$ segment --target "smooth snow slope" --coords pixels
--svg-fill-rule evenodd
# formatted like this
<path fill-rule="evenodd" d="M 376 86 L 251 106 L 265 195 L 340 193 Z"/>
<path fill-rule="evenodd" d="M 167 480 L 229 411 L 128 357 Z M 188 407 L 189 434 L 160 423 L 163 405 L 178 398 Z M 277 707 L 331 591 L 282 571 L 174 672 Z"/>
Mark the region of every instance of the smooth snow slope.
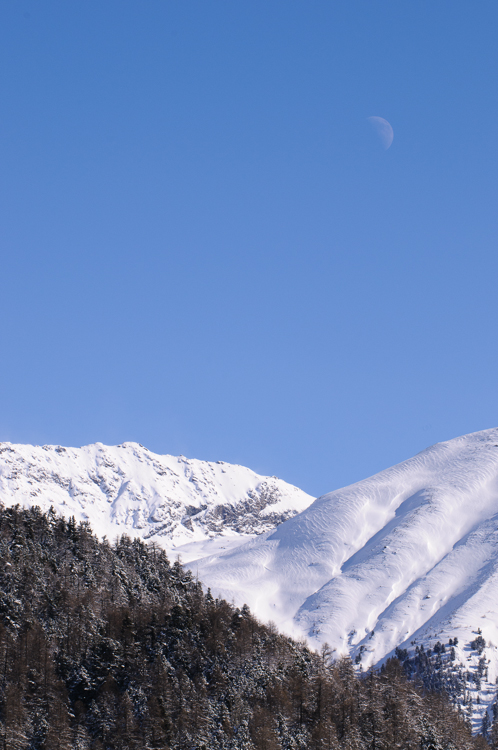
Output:
<path fill-rule="evenodd" d="M 200 556 L 205 544 L 229 546 L 246 541 L 254 535 L 273 529 L 280 523 L 308 506 L 314 500 L 311 496 L 275 477 L 263 477 L 244 467 L 221 462 L 213 463 L 166 455 L 156 455 L 139 444 L 131 443 L 110 447 L 99 443 L 79 448 L 64 448 L 60 446 L 35 446 L 0 443 L 0 501 L 5 505 L 20 504 L 26 506 L 37 505 L 46 511 L 51 505 L 65 517 L 74 516 L 77 521 L 88 520 L 96 533 L 113 539 L 123 533 L 156 541 L 171 552 L 182 546 L 182 557 Z"/>
<path fill-rule="evenodd" d="M 339 654 L 351 653 L 365 668 L 379 662 L 398 646 L 413 648 L 417 642 L 429 645 L 448 636 L 459 636 L 456 659 L 475 666 L 477 656 L 468 646 L 479 626 L 487 643 L 486 656 L 489 661 L 487 684 L 495 683 L 498 639 L 498 429 L 491 429 L 434 445 L 411 459 L 356 484 L 318 498 L 309 508 L 272 531 L 232 551 L 195 562 L 200 578 L 213 592 L 237 603 L 247 602 L 257 616 L 274 621 L 278 627 L 294 635 L 305 634 L 315 645 L 326 642 Z M 480 698 L 485 703 L 492 699 L 494 687 L 486 700 L 485 688 Z"/>

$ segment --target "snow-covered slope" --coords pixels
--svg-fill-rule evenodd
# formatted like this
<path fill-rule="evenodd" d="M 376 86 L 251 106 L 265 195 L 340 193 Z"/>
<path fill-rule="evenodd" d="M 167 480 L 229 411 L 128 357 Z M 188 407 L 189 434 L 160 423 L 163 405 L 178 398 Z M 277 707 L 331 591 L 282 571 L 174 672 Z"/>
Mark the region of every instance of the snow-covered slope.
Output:
<path fill-rule="evenodd" d="M 445 656 L 439 657 L 449 675 L 458 676 L 459 663 L 469 672 L 460 702 L 479 696 L 480 706 L 471 710 L 476 721 L 494 695 L 498 663 L 498 429 L 493 429 L 458 438 L 429 448 L 413 458 L 361 482 L 320 497 L 304 511 L 273 530 L 238 548 L 195 562 L 200 579 L 217 594 L 237 603 L 247 602 L 256 614 L 294 635 L 303 633 L 315 644 L 326 642 L 339 654 L 349 653 L 364 668 L 377 664 L 397 647 L 407 648 L 412 656 L 416 646 L 433 647 L 436 642 L 446 643 Z M 486 645 L 480 654 L 468 644 L 480 635 Z M 458 640 L 451 664 L 448 641 L 456 636 Z M 475 681 L 476 668 L 481 674 Z"/>
<path fill-rule="evenodd" d="M 166 455 L 160 456 L 133 442 L 109 448 L 99 443 L 79 448 L 64 448 L 60 446 L 35 446 L 0 443 L 0 501 L 4 504 L 38 505 L 45 511 L 51 506 L 67 517 L 74 516 L 77 521 L 88 520 L 96 533 L 113 539 L 123 533 L 157 541 L 171 552 L 181 547 L 182 559 L 203 554 L 204 544 L 211 542 L 209 549 L 240 544 L 255 535 L 270 530 L 308 506 L 314 500 L 311 496 L 275 477 L 263 477 L 244 467 L 220 462 L 214 463 Z"/>

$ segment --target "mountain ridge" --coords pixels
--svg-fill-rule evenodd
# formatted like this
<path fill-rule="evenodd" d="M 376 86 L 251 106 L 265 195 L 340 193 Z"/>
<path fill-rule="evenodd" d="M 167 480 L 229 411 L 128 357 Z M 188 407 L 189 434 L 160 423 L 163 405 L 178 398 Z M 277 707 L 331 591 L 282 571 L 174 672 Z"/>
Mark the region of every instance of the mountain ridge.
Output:
<path fill-rule="evenodd" d="M 125 533 L 158 542 L 172 554 L 178 548 L 193 543 L 202 548 L 202 543 L 219 539 L 233 545 L 273 528 L 306 507 L 314 498 L 276 477 L 263 477 L 244 467 L 223 462 L 210 462 L 153 453 L 138 443 L 126 443 L 116 446 L 108 446 L 98 443 L 78 448 L 67 448 L 60 446 L 35 446 L 0 443 L 0 498 L 4 504 L 38 505 L 46 511 L 51 505 L 64 516 L 74 515 L 77 521 L 88 520 L 97 534 L 112 538 Z"/>

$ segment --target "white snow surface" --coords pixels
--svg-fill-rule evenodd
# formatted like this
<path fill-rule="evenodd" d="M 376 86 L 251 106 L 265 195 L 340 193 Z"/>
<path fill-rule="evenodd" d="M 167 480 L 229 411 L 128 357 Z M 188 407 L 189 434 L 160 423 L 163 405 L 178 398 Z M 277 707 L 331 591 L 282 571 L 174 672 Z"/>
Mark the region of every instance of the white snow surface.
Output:
<path fill-rule="evenodd" d="M 219 552 L 194 563 L 200 578 L 214 593 L 240 605 L 245 602 L 260 619 L 274 621 L 278 628 L 294 636 L 304 635 L 315 647 L 326 641 L 336 654 L 350 654 L 365 669 L 381 662 L 400 646 L 412 652 L 418 643 L 428 647 L 458 636 L 455 664 L 475 672 L 479 656 L 469 645 L 480 629 L 485 640 L 486 675 L 478 692 L 473 682 L 466 687 L 475 704 L 472 710 L 474 728 L 478 728 L 483 714 L 495 697 L 498 670 L 498 429 L 490 429 L 434 445 L 410 459 L 365 480 L 320 497 L 299 514 L 272 530 L 235 549 Z"/>
<path fill-rule="evenodd" d="M 253 538 L 255 534 L 274 529 L 277 525 L 307 507 L 314 500 L 311 496 L 275 477 L 263 477 L 247 468 L 220 461 L 216 463 L 153 453 L 135 442 L 111 447 L 98 443 L 80 448 L 66 448 L 59 446 L 37 446 L 0 443 L 0 500 L 4 505 L 39 506 L 45 512 L 51 507 L 66 517 L 74 516 L 77 521 L 89 521 L 94 532 L 111 540 L 124 533 L 160 543 L 172 555 L 180 554 L 183 561 L 215 549 L 229 548 Z M 205 549 L 208 540 L 216 545 Z"/>

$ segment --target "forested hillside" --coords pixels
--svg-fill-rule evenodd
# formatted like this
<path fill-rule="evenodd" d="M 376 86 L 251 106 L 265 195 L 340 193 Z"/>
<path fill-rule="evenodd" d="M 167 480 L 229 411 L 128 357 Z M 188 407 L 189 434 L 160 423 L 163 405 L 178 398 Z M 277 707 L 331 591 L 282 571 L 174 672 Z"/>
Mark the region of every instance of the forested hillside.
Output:
<path fill-rule="evenodd" d="M 398 660 L 390 660 L 381 672 L 358 679 L 349 660 L 331 663 L 326 647 L 320 655 L 259 623 L 245 606 L 240 610 L 203 592 L 200 584 L 176 562 L 171 566 L 163 550 L 123 536 L 114 546 L 96 539 L 88 525 L 62 519 L 53 512 L 43 515 L 39 509 L 0 508 L 0 739 L 4 750 L 134 749 L 181 750 L 331 750 L 413 750 L 466 749 L 488 747 L 482 738 L 472 739 L 467 725 L 440 695 L 419 692 L 404 676 Z"/>

